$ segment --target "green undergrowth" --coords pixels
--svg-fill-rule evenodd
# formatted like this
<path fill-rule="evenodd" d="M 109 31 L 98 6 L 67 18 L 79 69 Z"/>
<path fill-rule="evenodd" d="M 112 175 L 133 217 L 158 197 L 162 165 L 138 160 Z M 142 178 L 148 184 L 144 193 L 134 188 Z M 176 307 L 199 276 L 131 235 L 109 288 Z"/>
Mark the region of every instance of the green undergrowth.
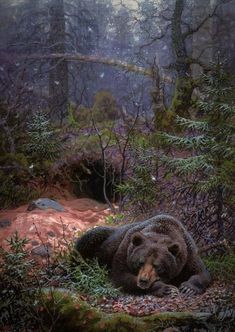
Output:
<path fill-rule="evenodd" d="M 112 297 L 118 296 L 120 293 L 120 291 L 112 285 L 109 276 L 109 272 L 107 268 L 99 265 L 98 261 L 94 259 L 86 261 L 76 252 L 73 250 L 67 254 L 59 260 L 64 272 L 61 277 L 61 286 L 65 287 L 73 291 L 77 291 L 78 293 L 88 295 L 94 298 L 99 298 L 103 296 Z"/>
<path fill-rule="evenodd" d="M 5 326 L 11 326 L 13 331 L 18 331 L 38 327 L 43 330 L 43 324 L 41 312 L 48 309 L 45 303 L 43 294 L 45 289 L 52 289 L 53 285 L 75 294 L 79 294 L 88 295 L 95 299 L 103 296 L 112 297 L 119 295 L 119 290 L 113 287 L 109 278 L 107 269 L 99 266 L 98 262 L 94 260 L 87 262 L 83 260 L 81 256 L 73 251 L 73 248 L 68 245 L 68 251 L 60 254 L 48 259 L 43 265 L 38 264 L 31 256 L 27 246 L 30 241 L 26 238 L 20 238 L 17 232 L 8 240 L 6 240 L 6 247 L 0 247 L 0 330 Z M 49 331 L 46 327 L 45 331 Z"/>
<path fill-rule="evenodd" d="M 186 328 L 187 332 L 197 328 L 211 327 L 208 331 L 222 331 L 220 328 L 221 324 L 228 324 L 229 328 L 235 323 L 231 320 L 222 322 L 212 313 L 170 312 L 158 313 L 140 318 L 123 313 L 107 314 L 95 308 L 96 300 L 105 297 L 117 297 L 121 292 L 110 283 L 108 269 L 99 266 L 97 260 L 84 261 L 80 255 L 74 251 L 73 246 L 68 245 L 68 251 L 47 260 L 44 265 L 39 265 L 33 260 L 27 247 L 28 239 L 20 238 L 16 232 L 7 242 L 7 248 L 0 248 L 0 330 L 5 330 L 6 325 L 9 331 L 87 331 L 121 331 L 152 331 L 162 331 L 166 328 L 174 326 Z M 230 255 L 220 258 L 216 257 L 204 259 L 212 274 L 218 277 L 229 279 L 234 275 L 234 255 Z M 85 301 L 88 295 L 92 306 Z"/>
<path fill-rule="evenodd" d="M 226 255 L 218 256 L 209 256 L 203 259 L 214 280 L 225 281 L 235 281 L 235 252 Z"/>
<path fill-rule="evenodd" d="M 35 263 L 30 257 L 28 250 L 26 248 L 28 241 L 26 238 L 21 239 L 16 232 L 15 234 L 11 239 L 7 240 L 8 248 L 6 249 L 0 246 L 0 331 L 6 325 L 10 325 L 13 331 L 20 331 L 24 329 L 33 328 L 39 323 L 39 317 L 37 314 L 37 307 L 39 303 L 40 279 L 37 278 L 34 273 Z"/>
<path fill-rule="evenodd" d="M 0 163 L 1 167 L 0 174 L 0 208 L 5 208 L 14 207 L 27 202 L 34 198 L 36 196 L 36 192 L 29 184 L 30 177 L 29 166 L 27 159 L 23 153 L 15 153 L 17 154 L 10 153 L 6 153 L 0 157 Z"/>

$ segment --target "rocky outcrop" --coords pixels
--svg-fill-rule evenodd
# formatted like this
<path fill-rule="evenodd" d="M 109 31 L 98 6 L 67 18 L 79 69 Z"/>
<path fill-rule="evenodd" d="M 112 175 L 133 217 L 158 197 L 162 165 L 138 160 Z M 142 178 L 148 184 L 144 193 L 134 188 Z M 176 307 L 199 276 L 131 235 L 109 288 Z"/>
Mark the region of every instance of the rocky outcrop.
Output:
<path fill-rule="evenodd" d="M 209 14 L 213 14 L 215 8 L 217 7 L 215 14 L 211 18 L 206 20 L 199 30 L 194 33 L 192 39 L 192 56 L 197 59 L 200 55 L 200 60 L 206 63 L 217 60 L 218 54 L 222 60 L 227 60 L 227 66 L 233 71 L 235 71 L 235 56 L 234 58 L 235 50 L 235 36 L 234 32 L 235 28 L 235 1 L 227 0 L 222 1 L 220 0 L 198 0 L 193 2 L 191 14 L 192 16 L 192 27 L 196 28 Z M 194 75 L 199 73 L 199 67 L 194 68 Z"/>

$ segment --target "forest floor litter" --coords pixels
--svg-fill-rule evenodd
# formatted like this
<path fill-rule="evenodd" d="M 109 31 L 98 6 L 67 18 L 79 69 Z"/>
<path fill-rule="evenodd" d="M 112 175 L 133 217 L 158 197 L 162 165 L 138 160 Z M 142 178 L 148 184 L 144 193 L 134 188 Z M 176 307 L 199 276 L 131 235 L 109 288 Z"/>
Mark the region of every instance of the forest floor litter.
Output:
<path fill-rule="evenodd" d="M 235 315 L 235 299 L 233 286 L 220 282 L 214 282 L 210 288 L 202 295 L 190 296 L 189 297 L 179 294 L 172 296 L 166 296 L 161 298 L 151 295 L 144 295 L 140 296 L 124 294 L 115 298 L 110 298 L 104 297 L 95 301 L 93 297 L 85 296 L 84 299 L 93 306 L 107 313 L 124 312 L 133 316 L 144 316 L 156 313 L 169 312 L 207 312 L 215 314 L 219 313 L 220 315 L 233 316 Z"/>

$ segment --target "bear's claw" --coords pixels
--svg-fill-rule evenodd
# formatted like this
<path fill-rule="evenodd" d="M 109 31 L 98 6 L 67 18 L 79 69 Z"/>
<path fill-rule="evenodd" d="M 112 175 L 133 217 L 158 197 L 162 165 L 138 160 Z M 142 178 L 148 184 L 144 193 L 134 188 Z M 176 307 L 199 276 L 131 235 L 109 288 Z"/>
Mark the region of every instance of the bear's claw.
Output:
<path fill-rule="evenodd" d="M 179 294 L 179 289 L 176 287 L 172 285 L 166 285 L 163 284 L 159 286 L 154 290 L 152 292 L 153 295 L 161 297 L 166 296 L 175 296 Z"/>
<path fill-rule="evenodd" d="M 174 296 L 179 294 L 179 289 L 176 287 L 171 285 L 167 287 L 166 291 L 166 295 L 172 295 Z"/>
<path fill-rule="evenodd" d="M 186 296 L 190 296 L 197 295 L 199 292 L 195 289 L 194 289 L 187 285 L 181 285 L 179 289 L 180 293 Z"/>

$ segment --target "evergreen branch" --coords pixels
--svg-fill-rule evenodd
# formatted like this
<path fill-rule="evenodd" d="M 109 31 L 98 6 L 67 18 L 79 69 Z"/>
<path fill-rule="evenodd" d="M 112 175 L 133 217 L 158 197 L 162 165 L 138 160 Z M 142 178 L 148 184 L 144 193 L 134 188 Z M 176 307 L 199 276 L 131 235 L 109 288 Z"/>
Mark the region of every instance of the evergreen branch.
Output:
<path fill-rule="evenodd" d="M 225 119 L 234 115 L 235 115 L 235 107 L 230 105 L 226 103 L 219 102 L 215 100 L 216 101 L 211 101 L 209 104 L 208 101 L 202 101 L 198 102 L 198 106 L 200 110 L 204 112 L 206 114 L 213 112 L 219 114 L 225 118 Z"/>
<path fill-rule="evenodd" d="M 189 119 L 184 118 L 177 116 L 176 119 L 177 124 L 178 124 L 183 127 L 190 129 L 192 129 L 200 131 L 207 131 L 209 127 L 209 125 L 207 121 L 197 121 Z"/>
<path fill-rule="evenodd" d="M 165 156 L 161 158 L 161 160 L 171 171 L 175 171 L 178 175 L 189 175 L 195 172 L 198 172 L 209 173 L 214 171 L 214 167 L 210 164 L 208 163 L 207 158 L 203 155 L 199 155 L 201 156 L 196 156 L 185 158 L 175 158 L 173 159 Z"/>
<path fill-rule="evenodd" d="M 213 111 L 214 107 L 212 106 L 214 106 L 212 102 L 210 103 L 209 103 L 206 101 L 199 101 L 197 104 L 199 109 L 205 114 L 207 114 Z"/>
<path fill-rule="evenodd" d="M 231 106 L 226 103 L 220 103 L 219 105 L 218 103 L 218 108 L 221 113 L 227 118 L 227 117 L 231 117 L 231 116 L 235 115 L 235 107 L 233 106 Z"/>
<path fill-rule="evenodd" d="M 215 155 L 213 156 L 218 156 L 219 159 L 223 158 L 224 160 L 233 158 L 235 153 L 234 152 L 234 148 L 227 146 L 226 147 L 226 142 L 223 144 L 220 143 L 216 144 L 212 144 L 210 148 L 210 154 Z"/>
<path fill-rule="evenodd" d="M 208 192 L 212 191 L 218 187 L 221 182 L 219 177 L 215 175 L 214 176 L 210 176 L 207 180 L 201 181 L 197 181 L 197 183 L 195 183 L 194 188 L 196 192 Z"/>
<path fill-rule="evenodd" d="M 203 150 L 204 147 L 208 145 L 210 141 L 206 139 L 204 135 L 200 135 L 191 137 L 180 137 L 172 135 L 165 133 L 160 133 L 158 136 L 163 145 L 170 146 L 174 146 L 177 148 L 189 150 Z"/>

